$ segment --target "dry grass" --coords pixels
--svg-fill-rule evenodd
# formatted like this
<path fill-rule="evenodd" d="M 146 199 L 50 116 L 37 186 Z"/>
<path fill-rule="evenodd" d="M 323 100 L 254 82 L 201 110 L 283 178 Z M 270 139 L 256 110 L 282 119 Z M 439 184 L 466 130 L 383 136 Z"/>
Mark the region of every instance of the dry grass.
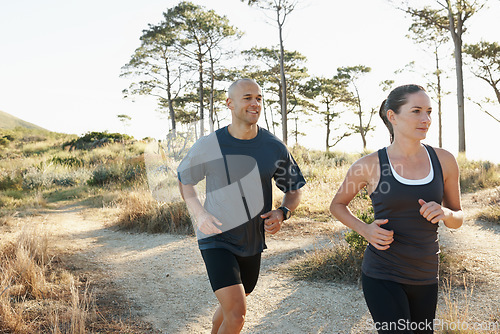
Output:
<path fill-rule="evenodd" d="M 48 252 L 48 235 L 38 228 L 29 226 L 23 228 L 16 241 L 5 244 L 1 249 L 0 294 L 0 332 L 15 333 L 33 333 L 38 332 L 67 333 L 86 333 L 85 327 L 95 316 L 95 308 L 92 307 L 93 299 L 88 285 L 80 292 L 79 284 L 71 274 L 64 270 L 54 268 L 52 264 L 53 259 Z"/>
<path fill-rule="evenodd" d="M 489 200 L 486 207 L 479 212 L 477 216 L 477 219 L 483 220 L 491 222 L 495 222 L 500 224 L 500 189 L 497 189 L 492 195 L 489 199 Z"/>
<path fill-rule="evenodd" d="M 122 212 L 115 224 L 119 228 L 124 229 L 152 233 L 194 234 L 192 223 L 188 210 L 184 202 L 179 202 L 165 203 L 156 201 L 147 190 L 140 192 L 133 192 L 118 200 L 119 206 Z"/>
<path fill-rule="evenodd" d="M 457 159 L 460 171 L 460 186 L 463 193 L 476 191 L 482 189 L 495 187 L 500 185 L 500 165 L 492 163 L 488 161 L 475 161 L 467 160 L 464 155 L 459 155 Z"/>
<path fill-rule="evenodd" d="M 450 251 L 445 248 L 441 246 L 440 260 L 439 267 L 439 277 L 442 284 L 448 284 L 451 286 L 464 288 L 464 282 L 463 277 L 469 277 L 475 279 L 471 272 L 467 268 L 467 259 L 465 255 Z"/>
<path fill-rule="evenodd" d="M 333 281 L 349 283 L 359 283 L 359 279 L 361 275 L 361 265 L 363 254 L 348 245 L 344 242 L 334 242 L 330 246 L 315 249 L 298 258 L 285 268 L 285 271 L 293 275 L 295 278 L 310 281 Z"/>
<path fill-rule="evenodd" d="M 339 232 L 333 236 L 331 246 L 318 248 L 301 256 L 284 269 L 298 279 L 312 281 L 335 281 L 351 283 L 359 282 L 361 275 L 361 265 L 366 244 L 360 241 L 365 239 L 358 235 L 355 237 L 348 232 L 343 237 Z M 467 269 L 464 256 L 451 252 L 446 251 L 443 247 L 440 256 L 439 276 L 442 284 L 448 283 L 451 286 L 464 288 L 464 281 L 456 278 L 462 275 L 473 278 Z"/>
<path fill-rule="evenodd" d="M 490 316 L 490 319 L 483 319 L 480 321 L 472 315 L 474 312 L 472 304 L 474 297 L 475 280 L 465 275 L 460 278 L 453 278 L 451 275 L 441 281 L 442 297 L 444 307 L 438 307 L 435 327 L 436 333 L 451 334 L 497 333 L 500 333 L 500 326 L 497 309 L 497 315 Z M 453 281 L 462 280 L 460 287 L 456 287 Z"/>
<path fill-rule="evenodd" d="M 469 331 L 455 331 L 445 327 L 444 324 L 448 323 L 450 324 L 467 323 L 470 319 L 469 309 L 475 284 L 468 285 L 465 274 L 463 276 L 463 284 L 464 288 L 461 293 L 457 293 L 457 290 L 453 288 L 452 279 L 445 278 L 442 285 L 444 302 L 445 306 L 443 310 L 439 310 L 437 319 L 443 319 L 443 328 L 441 328 L 441 333 L 466 333 Z"/>
<path fill-rule="evenodd" d="M 295 146 L 290 150 L 298 164 L 307 183 L 302 189 L 302 197 L 300 206 L 294 211 L 294 216 L 301 217 L 306 217 L 319 221 L 327 221 L 331 216 L 329 208 L 332 199 L 335 193 L 340 186 L 351 164 L 361 156 L 354 154 L 350 154 L 338 152 L 327 152 L 308 150 L 300 146 Z M 280 191 L 275 191 L 273 195 L 275 199 L 275 207 L 279 206 L 283 195 Z M 352 205 L 355 206 L 359 204 L 357 198 Z"/>
<path fill-rule="evenodd" d="M 491 205 L 482 210 L 478 216 L 477 217 L 478 219 L 493 222 L 500 223 L 500 207 L 497 203 L 496 205 Z"/>

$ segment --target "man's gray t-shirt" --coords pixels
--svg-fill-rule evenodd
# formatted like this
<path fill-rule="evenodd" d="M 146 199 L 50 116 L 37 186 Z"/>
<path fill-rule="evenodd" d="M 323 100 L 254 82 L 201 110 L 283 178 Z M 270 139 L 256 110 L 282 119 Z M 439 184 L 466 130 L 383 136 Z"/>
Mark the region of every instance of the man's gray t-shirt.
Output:
<path fill-rule="evenodd" d="M 306 183 L 298 166 L 285 145 L 275 136 L 265 129 L 260 128 L 256 137 L 249 140 L 236 139 L 229 134 L 228 128 L 224 127 L 211 134 L 201 138 L 196 142 L 178 167 L 178 178 L 181 183 L 195 185 L 206 177 L 206 199 L 204 205 L 206 210 L 220 220 L 223 226 L 218 226 L 223 232 L 219 234 L 206 235 L 197 229 L 198 242 L 200 249 L 223 248 L 227 249 L 239 256 L 251 256 L 261 252 L 266 248 L 265 241 L 263 220 L 260 215 L 272 210 L 272 178 L 280 190 L 284 192 L 301 188 Z"/>

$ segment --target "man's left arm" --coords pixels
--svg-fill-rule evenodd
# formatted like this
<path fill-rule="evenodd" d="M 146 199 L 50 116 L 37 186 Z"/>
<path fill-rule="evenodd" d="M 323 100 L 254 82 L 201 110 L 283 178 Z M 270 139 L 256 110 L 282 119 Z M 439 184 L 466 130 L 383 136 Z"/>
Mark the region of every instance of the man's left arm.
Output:
<path fill-rule="evenodd" d="M 284 212 L 280 209 L 275 209 L 261 215 L 264 220 L 265 231 L 269 233 L 274 234 L 278 232 L 281 228 L 282 223 L 285 219 Z M 296 190 L 291 190 L 285 193 L 281 206 L 286 208 L 291 211 L 294 211 L 300 203 L 301 195 L 301 188 Z"/>

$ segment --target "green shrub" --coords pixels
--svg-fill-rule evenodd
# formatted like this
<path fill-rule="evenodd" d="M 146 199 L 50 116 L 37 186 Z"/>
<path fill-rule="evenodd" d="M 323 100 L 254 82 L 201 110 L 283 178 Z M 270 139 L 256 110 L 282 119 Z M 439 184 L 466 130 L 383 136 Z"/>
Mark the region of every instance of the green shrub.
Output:
<path fill-rule="evenodd" d="M 14 141 L 15 139 L 14 135 L 10 134 L 6 134 L 2 137 L 10 141 Z"/>
<path fill-rule="evenodd" d="M 31 167 L 24 172 L 22 180 L 22 188 L 28 190 L 46 188 L 53 186 L 60 186 L 69 187 L 88 182 L 91 177 L 91 172 L 87 170 L 83 169 L 72 171 L 58 172 L 54 170 L 47 171 L 46 168 L 41 167 L 43 164 L 36 167 Z"/>
<path fill-rule="evenodd" d="M 87 183 L 91 177 L 91 173 L 88 171 L 83 169 L 79 169 L 79 170 L 62 173 L 53 173 L 51 176 L 53 184 L 58 186 L 69 187 L 75 186 L 81 184 Z"/>
<path fill-rule="evenodd" d="M 363 253 L 369 242 L 362 236 L 354 230 L 350 230 L 345 234 L 344 238 L 350 247 L 355 251 L 361 254 Z M 362 221 L 370 225 L 374 220 L 373 209 L 371 206 L 368 211 L 358 212 L 357 217 Z"/>
<path fill-rule="evenodd" d="M 10 141 L 11 140 L 7 139 L 4 135 L 4 137 L 0 137 L 0 146 L 1 146 L 5 147 L 9 145 Z"/>
<path fill-rule="evenodd" d="M 22 185 L 23 179 L 21 173 L 18 171 L 14 171 L 8 172 L 4 170 L 0 170 L 0 191 L 5 190 L 20 190 L 22 189 Z"/>
<path fill-rule="evenodd" d="M 5 192 L 4 190 L 2 194 L 7 197 L 9 197 L 15 199 L 23 199 L 25 196 L 26 195 L 24 191 L 20 190 L 6 190 Z"/>
<path fill-rule="evenodd" d="M 100 186 L 111 183 L 120 181 L 120 176 L 121 172 L 118 166 L 114 165 L 107 166 L 101 165 L 96 167 L 92 173 L 92 177 L 88 180 L 88 184 L 92 186 Z"/>
<path fill-rule="evenodd" d="M 28 190 L 39 189 L 42 187 L 47 187 L 52 184 L 53 180 L 51 174 L 47 174 L 38 168 L 32 167 L 24 172 L 23 179 L 22 188 Z"/>
<path fill-rule="evenodd" d="M 146 176 L 146 170 L 144 161 L 143 160 L 139 162 L 131 162 L 126 164 L 124 168 L 123 175 L 123 180 L 126 182 L 132 182 L 140 179 Z"/>
<path fill-rule="evenodd" d="M 77 157 L 69 156 L 71 157 L 63 157 L 55 156 L 50 159 L 52 163 L 68 167 L 78 167 L 76 168 L 84 167 L 84 160 Z"/>
<path fill-rule="evenodd" d="M 88 132 L 82 136 L 65 142 L 62 146 L 64 148 L 69 147 L 69 149 L 91 149 L 103 146 L 112 143 L 120 142 L 132 140 L 133 137 L 125 134 L 115 133 L 108 133 L 107 131 L 101 132 Z"/>

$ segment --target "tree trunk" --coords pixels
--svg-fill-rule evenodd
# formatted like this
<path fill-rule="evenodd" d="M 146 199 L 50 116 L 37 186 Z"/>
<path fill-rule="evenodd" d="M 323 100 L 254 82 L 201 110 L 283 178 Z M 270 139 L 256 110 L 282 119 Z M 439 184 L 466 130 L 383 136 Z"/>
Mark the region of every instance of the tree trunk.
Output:
<path fill-rule="evenodd" d="M 457 92 L 458 114 L 459 136 L 459 152 L 466 152 L 465 133 L 464 105 L 464 88 L 462 63 L 462 43 L 461 36 L 457 36 L 457 41 L 455 44 L 456 61 L 457 85 Z"/>
<path fill-rule="evenodd" d="M 169 113 L 171 121 L 171 130 L 172 136 L 176 137 L 176 129 L 175 112 L 173 107 L 173 103 L 171 93 L 170 72 L 168 65 L 166 68 L 167 80 L 167 93 L 168 105 Z"/>
<path fill-rule="evenodd" d="M 498 88 L 492 83 L 491 84 L 491 85 L 495 92 L 497 99 L 500 105 L 500 92 Z"/>
<path fill-rule="evenodd" d="M 455 28 L 455 20 L 450 0 L 447 0 L 449 20 L 450 25 L 449 27 L 454 43 L 454 54 L 456 66 L 457 86 L 457 98 L 458 116 L 459 152 L 466 152 L 465 137 L 464 103 L 464 90 L 462 62 L 462 44 L 463 22 L 462 12 L 459 9 L 456 24 L 456 31 Z"/>
<path fill-rule="evenodd" d="M 362 110 L 360 101 L 359 97 L 359 93 L 357 98 L 358 102 L 358 106 L 359 112 L 358 111 L 359 119 L 359 131 L 362 138 L 363 145 L 363 149 L 366 149 L 366 138 L 362 120 Z"/>
<path fill-rule="evenodd" d="M 203 64 L 201 50 L 200 48 L 198 56 L 199 68 L 199 101 L 200 123 L 200 137 L 204 136 L 204 115 L 203 86 Z"/>
<path fill-rule="evenodd" d="M 211 72 L 210 93 L 209 117 L 210 129 L 210 133 L 214 132 L 214 122 L 215 124 L 214 117 L 214 80 L 215 82 L 214 75 L 214 62 L 212 58 L 211 51 L 210 54 L 210 58 Z"/>
<path fill-rule="evenodd" d="M 285 144 L 287 144 L 287 97 L 286 92 L 287 94 L 287 88 L 285 75 L 284 68 L 284 50 L 282 34 L 282 24 L 280 21 L 280 6 L 277 9 L 277 19 L 279 30 L 280 55 L 280 69 L 281 91 L 281 104 L 282 126 L 282 133 L 283 137 L 282 139 Z"/>
<path fill-rule="evenodd" d="M 268 121 L 266 109 L 265 105 L 265 101 L 264 99 L 262 104 L 263 108 L 263 112 L 266 125 L 268 131 L 270 131 L 270 129 Z"/>
<path fill-rule="evenodd" d="M 362 115 L 360 111 L 359 116 L 360 125 L 359 128 L 360 134 L 362 138 L 363 145 L 363 149 L 366 149 L 366 144 L 367 144 L 366 140 L 365 133 L 364 129 L 362 125 Z"/>
<path fill-rule="evenodd" d="M 326 123 L 326 150 L 328 153 L 330 146 L 329 146 L 330 128 L 330 117 L 328 105 L 327 103 L 327 111 L 325 123 Z"/>
<path fill-rule="evenodd" d="M 295 120 L 295 145 L 298 145 L 298 117 L 296 117 Z"/>
<path fill-rule="evenodd" d="M 437 87 L 438 109 L 438 129 L 439 133 L 438 137 L 439 141 L 439 147 L 442 148 L 442 106 L 441 85 L 441 79 L 440 75 L 439 58 L 437 45 L 435 51 L 436 67 Z"/>

